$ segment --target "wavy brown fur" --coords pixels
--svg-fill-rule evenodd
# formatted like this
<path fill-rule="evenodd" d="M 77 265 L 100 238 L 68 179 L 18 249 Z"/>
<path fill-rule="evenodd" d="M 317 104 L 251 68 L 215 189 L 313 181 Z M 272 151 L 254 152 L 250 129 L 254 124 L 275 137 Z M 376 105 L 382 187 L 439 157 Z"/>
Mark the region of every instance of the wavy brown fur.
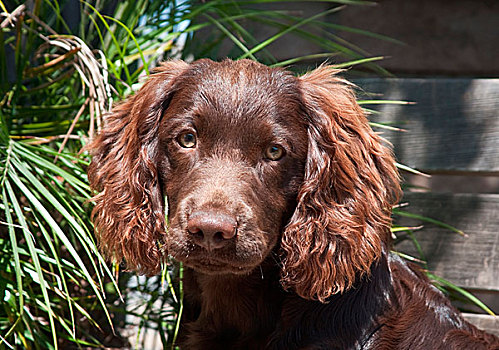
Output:
<path fill-rule="evenodd" d="M 129 267 L 143 273 L 156 274 L 167 253 L 184 263 L 185 309 L 179 340 L 183 349 L 471 349 L 499 349 L 499 339 L 470 325 L 418 268 L 390 253 L 390 211 L 399 194 L 398 176 L 391 153 L 369 126 L 366 117 L 356 102 L 351 84 L 337 76 L 338 71 L 325 65 L 299 78 L 282 69 L 269 68 L 249 60 L 216 62 L 201 60 L 188 64 L 177 60 L 164 63 L 137 93 L 115 108 L 99 137 L 89 145 L 94 157 L 88 173 L 91 185 L 97 192 L 93 217 L 102 251 L 117 261 L 124 259 Z M 168 230 L 164 221 L 164 197 L 168 197 Z"/>
<path fill-rule="evenodd" d="M 293 287 L 300 296 L 310 299 L 317 299 L 323 302 L 331 295 L 350 289 L 356 279 L 369 272 L 371 265 L 381 256 L 382 242 L 388 242 L 391 222 L 391 206 L 396 203 L 398 192 L 398 176 L 390 151 L 382 145 L 379 138 L 369 126 L 362 110 L 356 102 L 350 83 L 336 76 L 336 71 L 324 66 L 299 78 L 310 125 L 307 162 L 304 181 L 299 192 L 296 210 L 285 230 L 281 243 L 284 251 L 283 278 L 284 285 Z"/>
<path fill-rule="evenodd" d="M 118 262 L 125 259 L 129 267 L 138 271 L 153 274 L 158 272 L 164 255 L 157 242 L 162 242 L 165 231 L 163 199 L 159 186 L 156 166 L 154 159 L 157 148 L 157 133 L 159 122 L 164 110 L 164 104 L 171 92 L 173 78 L 189 65 L 179 61 L 171 61 L 160 66 L 152 77 L 137 94 L 115 107 L 112 114 L 108 115 L 104 129 L 92 144 L 86 147 L 94 150 L 92 162 L 88 170 L 89 180 L 92 187 L 101 192 L 93 198 L 96 204 L 91 215 L 99 238 L 102 251 L 109 255 Z"/>

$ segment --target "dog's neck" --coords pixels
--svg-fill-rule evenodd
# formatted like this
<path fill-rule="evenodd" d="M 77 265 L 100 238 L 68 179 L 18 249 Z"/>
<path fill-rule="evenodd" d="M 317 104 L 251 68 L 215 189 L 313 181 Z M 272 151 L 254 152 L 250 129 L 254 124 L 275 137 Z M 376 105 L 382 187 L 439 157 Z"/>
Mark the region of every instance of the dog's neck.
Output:
<path fill-rule="evenodd" d="M 279 285 L 279 271 L 276 265 L 263 265 L 253 271 L 248 275 L 208 275 L 187 269 L 185 290 L 187 302 L 194 303 L 197 310 L 190 320 L 185 320 L 188 333 L 197 333 L 196 342 L 192 339 L 187 339 L 186 348 L 198 348 L 199 334 L 204 334 L 204 344 L 201 348 L 207 349 L 228 346 L 235 348 L 245 343 L 244 348 L 263 348 L 267 337 L 275 328 L 279 320 L 285 293 Z M 211 347 L 205 344 L 218 344 Z"/>
<path fill-rule="evenodd" d="M 281 344 L 282 339 L 286 339 L 294 344 L 306 344 L 314 341 L 307 338 L 307 334 L 314 334 L 315 320 L 318 314 L 327 314 L 329 318 L 323 321 L 332 326 L 323 332 L 331 339 L 342 339 L 343 343 L 335 345 L 346 348 L 353 348 L 356 340 L 367 339 L 376 327 L 375 316 L 381 312 L 388 301 L 390 275 L 386 259 L 384 257 L 373 269 L 371 276 L 364 278 L 348 291 L 341 295 L 335 295 L 325 304 L 300 298 L 293 292 L 286 293 L 279 284 L 279 268 L 275 263 L 263 264 L 248 275 L 206 275 L 190 270 L 188 274 L 191 282 L 185 287 L 188 300 L 196 302 L 198 311 L 187 328 L 198 335 L 195 337 L 199 340 L 199 334 L 205 335 L 204 344 L 212 343 L 220 346 L 229 344 L 233 348 L 257 340 L 262 342 L 245 348 L 263 349 L 268 343 L 277 348 L 286 348 L 287 344 Z M 364 314 L 360 318 L 366 323 L 349 322 L 348 326 L 342 323 L 342 316 L 353 312 Z M 197 343 L 186 343 L 192 348 L 196 348 Z M 302 332 L 295 332 L 298 328 Z"/>
<path fill-rule="evenodd" d="M 216 323 L 225 323 L 225 326 L 230 325 L 238 325 L 237 328 L 247 330 L 255 327 L 254 322 L 260 323 L 262 320 L 253 320 L 256 316 L 255 311 L 258 310 L 259 318 L 267 319 L 272 317 L 270 308 L 276 309 L 275 301 L 268 300 L 278 293 L 279 286 L 276 282 L 275 288 L 271 288 L 269 281 L 278 280 L 278 276 L 270 276 L 270 271 L 261 271 L 258 269 L 246 276 L 241 276 L 237 275 L 231 276 L 226 275 L 222 276 L 217 276 L 199 275 L 198 278 L 202 292 L 202 317 L 209 317 Z M 261 312 L 268 313 L 264 317 Z"/>

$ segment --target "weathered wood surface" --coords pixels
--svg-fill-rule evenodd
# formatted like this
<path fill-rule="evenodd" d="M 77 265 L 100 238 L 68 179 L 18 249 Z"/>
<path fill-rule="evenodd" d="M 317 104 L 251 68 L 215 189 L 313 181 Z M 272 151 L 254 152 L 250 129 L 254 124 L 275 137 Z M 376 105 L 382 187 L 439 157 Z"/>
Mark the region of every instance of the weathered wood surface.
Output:
<path fill-rule="evenodd" d="M 499 317 L 497 316 L 486 315 L 482 315 L 467 313 L 463 313 L 464 317 L 470 322 L 479 328 L 488 332 L 499 336 Z"/>
<path fill-rule="evenodd" d="M 419 220 L 396 217 L 396 223 L 414 226 L 424 224 L 424 228 L 414 233 L 421 246 L 428 264 L 430 271 L 449 280 L 459 286 L 474 289 L 499 291 L 499 194 L 445 194 L 423 193 L 407 193 L 401 202 L 408 202 L 409 206 L 400 209 L 402 210 L 435 219 L 451 225 L 465 232 L 465 237 L 449 230 L 429 223 L 423 223 Z M 396 250 L 418 257 L 420 257 L 411 240 L 406 240 L 394 246 Z"/>
<path fill-rule="evenodd" d="M 348 6 L 344 9 L 332 14 L 330 23 L 352 27 L 383 35 L 399 40 L 402 44 L 388 40 L 377 40 L 369 36 L 360 34 L 354 31 L 334 32 L 341 38 L 361 48 L 373 56 L 383 56 L 388 58 L 376 63 L 396 74 L 414 74 L 425 75 L 436 74 L 478 76 L 499 76 L 499 46 L 496 41 L 499 36 L 499 2 L 495 0 L 482 1 L 452 0 L 422 0 L 414 1 L 384 0 L 375 2 L 375 6 Z"/>
<path fill-rule="evenodd" d="M 382 99 L 412 101 L 415 105 L 364 105 L 364 107 L 377 110 L 382 113 L 371 116 L 373 122 L 385 122 L 407 130 L 407 132 L 381 130 L 383 134 L 394 146 L 398 160 L 402 163 L 418 169 L 431 172 L 448 171 L 469 171 L 487 173 L 499 173 L 499 79 L 372 79 L 361 79 L 354 81 L 366 92 L 378 94 L 375 96 L 361 93 L 359 97 L 367 99 Z"/>

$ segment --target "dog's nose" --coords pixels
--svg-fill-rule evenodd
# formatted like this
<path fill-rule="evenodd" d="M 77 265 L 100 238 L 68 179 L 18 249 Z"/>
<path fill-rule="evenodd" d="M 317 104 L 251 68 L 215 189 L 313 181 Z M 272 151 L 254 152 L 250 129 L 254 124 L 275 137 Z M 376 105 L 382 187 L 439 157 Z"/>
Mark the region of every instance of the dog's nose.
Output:
<path fill-rule="evenodd" d="M 193 240 L 196 244 L 209 250 L 218 249 L 222 247 L 232 238 L 236 235 L 236 228 L 237 224 L 234 218 L 226 214 L 218 212 L 214 212 L 196 211 L 190 215 L 187 224 L 187 229 Z"/>

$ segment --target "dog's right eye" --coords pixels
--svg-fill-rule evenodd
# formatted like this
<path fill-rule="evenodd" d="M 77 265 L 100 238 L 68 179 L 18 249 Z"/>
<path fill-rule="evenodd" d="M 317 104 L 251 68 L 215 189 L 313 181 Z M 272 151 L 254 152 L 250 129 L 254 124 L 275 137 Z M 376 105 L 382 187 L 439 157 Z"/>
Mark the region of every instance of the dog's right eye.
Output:
<path fill-rule="evenodd" d="M 265 157 L 270 160 L 275 161 L 279 160 L 284 156 L 285 152 L 285 151 L 282 146 L 276 145 L 270 145 L 265 151 Z"/>
<path fill-rule="evenodd" d="M 192 148 L 196 146 L 196 137 L 194 133 L 190 132 L 184 132 L 178 136 L 177 141 L 180 145 L 181 147 L 186 148 Z"/>

